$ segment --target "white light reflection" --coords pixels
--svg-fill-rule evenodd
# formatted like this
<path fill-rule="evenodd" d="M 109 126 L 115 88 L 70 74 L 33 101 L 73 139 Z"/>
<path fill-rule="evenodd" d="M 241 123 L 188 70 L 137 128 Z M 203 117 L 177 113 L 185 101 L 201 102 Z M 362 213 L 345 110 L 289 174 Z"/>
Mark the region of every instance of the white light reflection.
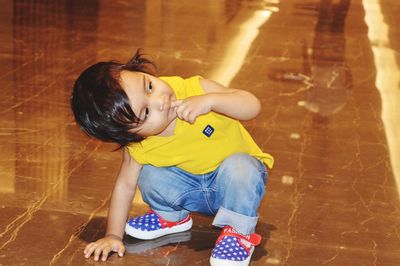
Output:
<path fill-rule="evenodd" d="M 365 12 L 365 21 L 368 27 L 368 35 L 373 53 L 377 72 L 376 77 L 376 86 L 381 95 L 382 107 L 382 112 L 381 117 L 383 122 L 387 140 L 392 169 L 396 182 L 399 193 L 400 191 L 400 125 L 399 121 L 400 113 L 400 71 L 399 66 L 396 61 L 396 52 L 390 48 L 389 37 L 389 28 L 384 19 L 379 0 L 363 0 L 363 4 Z"/>
<path fill-rule="evenodd" d="M 282 184 L 288 185 L 292 185 L 294 182 L 294 177 L 292 176 L 285 175 L 283 176 L 282 176 L 281 180 Z"/>
<path fill-rule="evenodd" d="M 238 33 L 230 40 L 228 46 L 224 52 L 222 61 L 218 67 L 214 70 L 212 72 L 209 76 L 210 79 L 218 81 L 228 87 L 233 78 L 234 78 L 241 68 L 252 43 L 255 39 L 259 33 L 259 29 L 270 17 L 273 11 L 265 10 L 258 10 L 253 13 L 254 14 L 242 23 L 240 25 Z"/>

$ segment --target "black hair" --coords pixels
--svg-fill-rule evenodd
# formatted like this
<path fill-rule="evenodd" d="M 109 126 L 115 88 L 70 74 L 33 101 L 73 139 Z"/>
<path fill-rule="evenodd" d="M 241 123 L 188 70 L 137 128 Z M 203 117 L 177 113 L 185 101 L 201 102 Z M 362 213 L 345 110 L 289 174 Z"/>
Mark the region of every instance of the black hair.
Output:
<path fill-rule="evenodd" d="M 83 71 L 75 82 L 70 101 L 72 110 L 76 121 L 84 132 L 101 140 L 107 142 L 114 142 L 120 145 L 120 148 L 127 146 L 129 143 L 142 141 L 144 137 L 129 131 L 142 123 L 139 117 L 135 115 L 130 105 L 129 98 L 123 89 L 120 84 L 120 73 L 124 70 L 147 73 L 153 75 L 155 68 L 155 64 L 148 59 L 144 58 L 139 48 L 133 57 L 125 64 L 113 61 L 101 62 L 95 64 Z"/>

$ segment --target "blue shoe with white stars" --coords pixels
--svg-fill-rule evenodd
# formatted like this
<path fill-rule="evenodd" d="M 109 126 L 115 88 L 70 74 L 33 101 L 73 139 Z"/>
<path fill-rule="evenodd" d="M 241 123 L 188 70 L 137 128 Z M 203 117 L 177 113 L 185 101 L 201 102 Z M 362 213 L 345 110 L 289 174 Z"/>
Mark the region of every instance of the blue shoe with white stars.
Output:
<path fill-rule="evenodd" d="M 211 256 L 210 261 L 211 266 L 245 266 L 249 265 L 252 254 L 254 250 L 254 246 L 260 245 L 261 240 L 261 236 L 255 233 L 248 235 L 242 235 L 238 233 L 235 229 L 229 226 L 225 226 L 217 240 Z"/>
<path fill-rule="evenodd" d="M 192 220 L 189 214 L 185 219 L 177 222 L 172 222 L 165 220 L 154 211 L 151 210 L 144 215 L 137 217 L 128 221 L 126 225 L 125 230 L 126 234 L 139 239 L 148 240 L 157 238 L 166 235 L 175 233 L 182 232 L 189 230 L 192 226 Z"/>

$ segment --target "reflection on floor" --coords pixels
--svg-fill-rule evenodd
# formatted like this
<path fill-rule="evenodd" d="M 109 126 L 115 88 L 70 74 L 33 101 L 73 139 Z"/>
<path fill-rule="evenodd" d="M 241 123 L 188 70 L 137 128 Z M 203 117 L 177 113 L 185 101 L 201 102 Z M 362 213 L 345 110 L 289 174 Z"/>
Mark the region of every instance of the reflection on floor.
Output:
<path fill-rule="evenodd" d="M 84 245 L 104 235 L 108 201 L 121 156 L 118 152 L 112 152 L 115 146 L 89 139 L 78 130 L 69 108 L 69 97 L 72 84 L 78 73 L 90 64 L 102 60 L 126 60 L 139 46 L 157 62 L 159 75 L 189 76 L 197 74 L 214 79 L 232 87 L 249 90 L 258 96 L 263 104 L 262 114 L 254 120 L 244 123 L 262 149 L 274 155 L 276 164 L 269 177 L 266 195 L 259 210 L 260 221 L 257 230 L 264 239 L 253 255 L 252 265 L 398 265 L 400 260 L 400 204 L 399 200 L 400 170 L 400 69 L 400 38 L 398 27 L 400 4 L 394 0 L 330 0 L 290 1 L 268 0 L 202 1 L 200 6 L 197 1 L 70 1 L 62 0 L 38 1 L 6 0 L 1 2 L 0 17 L 0 84 L 2 95 L 0 105 L 0 265 L 68 265 L 98 264 L 83 257 Z M 127 255 L 122 258 L 112 255 L 108 263 L 119 265 L 208 265 L 209 254 L 219 231 L 210 226 L 212 217 L 194 214 L 194 229 L 188 232 L 144 243 L 126 236 Z M 130 215 L 143 214 L 148 208 L 137 195 Z"/>

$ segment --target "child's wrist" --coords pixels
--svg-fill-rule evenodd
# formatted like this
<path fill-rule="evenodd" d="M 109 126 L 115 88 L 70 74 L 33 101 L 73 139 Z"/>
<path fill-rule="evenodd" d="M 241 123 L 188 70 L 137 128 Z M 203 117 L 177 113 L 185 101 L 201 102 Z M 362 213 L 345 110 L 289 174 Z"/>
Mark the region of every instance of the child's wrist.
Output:
<path fill-rule="evenodd" d="M 217 100 L 216 98 L 219 97 L 214 93 L 208 93 L 210 94 L 206 94 L 206 100 L 208 107 L 210 111 L 214 111 L 214 107 Z"/>
<path fill-rule="evenodd" d="M 108 233 L 104 236 L 107 237 L 112 238 L 122 241 L 122 237 L 115 234 Z"/>

